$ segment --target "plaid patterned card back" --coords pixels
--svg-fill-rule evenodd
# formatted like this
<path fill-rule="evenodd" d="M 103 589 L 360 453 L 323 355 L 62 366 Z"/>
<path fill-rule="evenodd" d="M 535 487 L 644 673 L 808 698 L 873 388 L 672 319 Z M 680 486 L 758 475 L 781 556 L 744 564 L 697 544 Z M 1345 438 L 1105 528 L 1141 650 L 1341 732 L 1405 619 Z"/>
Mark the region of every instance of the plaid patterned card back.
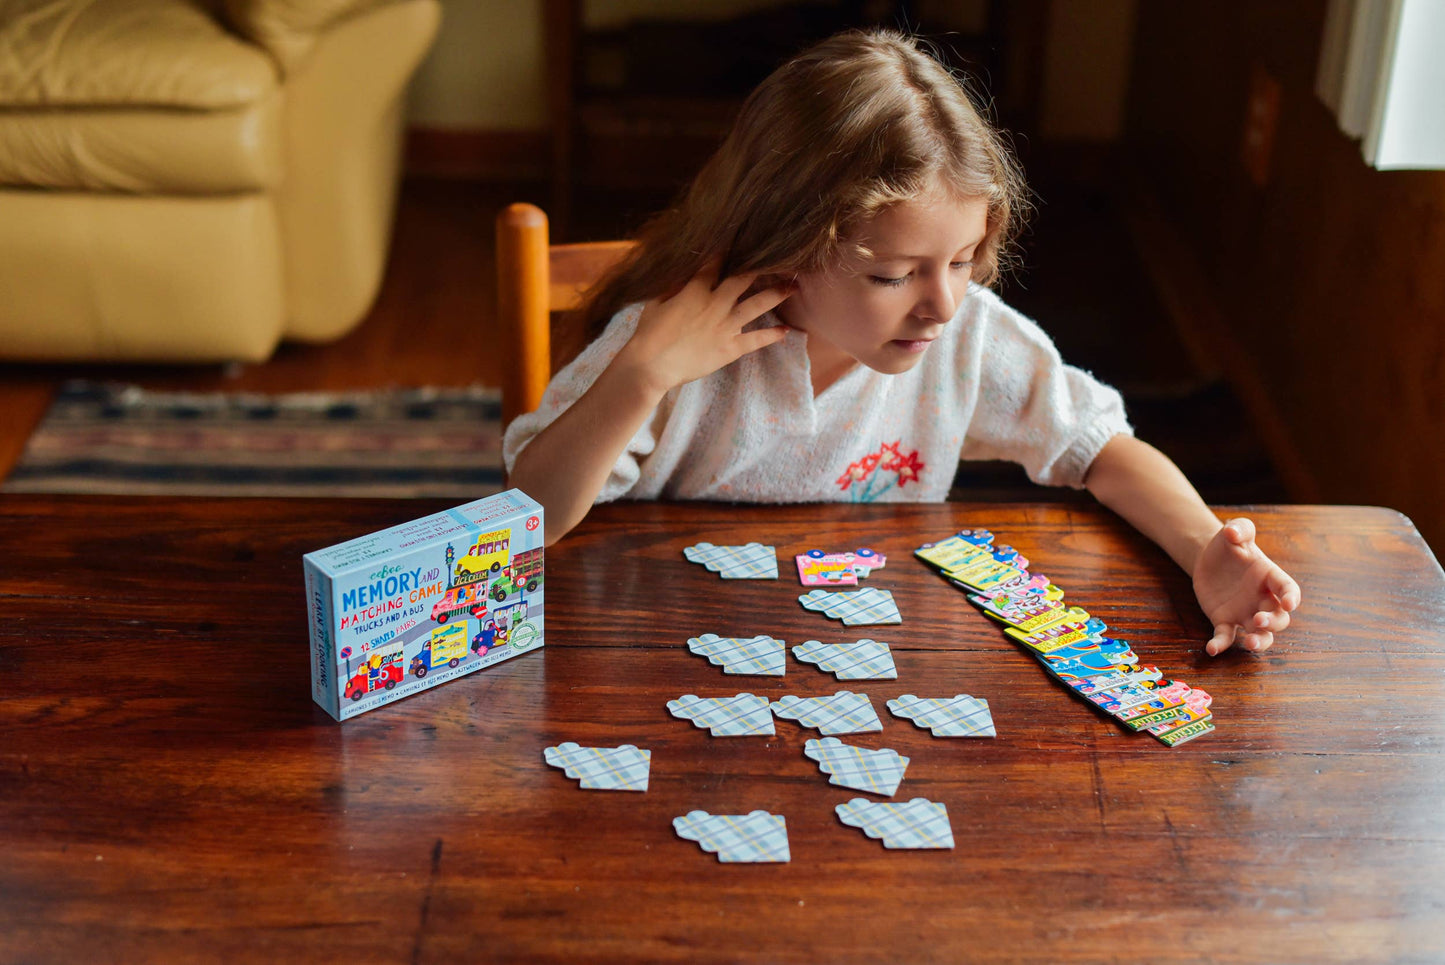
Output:
<path fill-rule="evenodd" d="M 829 696 L 806 698 L 787 695 L 772 703 L 771 708 L 777 716 L 795 720 L 803 726 L 814 728 L 827 735 L 882 731 L 882 725 L 867 695 L 841 691 Z"/>
<path fill-rule="evenodd" d="M 712 815 L 704 811 L 696 810 L 673 820 L 675 831 L 682 838 L 695 841 L 707 852 L 716 854 L 720 862 L 739 863 L 790 862 L 790 853 L 784 817 L 757 810 L 745 815 Z"/>
<path fill-rule="evenodd" d="M 759 635 L 752 638 L 723 638 L 711 632 L 688 640 L 688 647 L 693 653 L 707 657 L 715 665 L 722 666 L 726 674 L 781 676 L 785 674 L 785 642 L 766 635 Z"/>
<path fill-rule="evenodd" d="M 684 555 L 690 561 L 701 564 L 711 571 L 716 572 L 724 579 L 778 579 L 778 572 L 775 548 L 754 542 L 739 546 L 719 546 L 704 542 L 684 548 Z"/>
<path fill-rule="evenodd" d="M 740 693 L 733 697 L 703 698 L 690 694 L 668 702 L 667 707 L 674 716 L 692 721 L 697 727 L 709 729 L 713 736 L 763 736 L 776 734 L 768 699 L 747 693 Z"/>
<path fill-rule="evenodd" d="M 836 806 L 836 811 L 843 823 L 860 829 L 871 838 L 882 840 L 886 849 L 951 849 L 955 846 L 946 808 L 943 804 L 917 797 L 906 803 L 872 802 L 862 798 L 856 798 L 846 803 Z"/>
<path fill-rule="evenodd" d="M 872 587 L 855 591 L 832 592 L 820 589 L 815 589 L 799 597 L 800 604 L 807 609 L 821 612 L 830 617 L 841 620 L 847 626 L 898 624 L 902 622 L 900 613 L 890 591 Z"/>
<path fill-rule="evenodd" d="M 588 789 L 646 791 L 648 787 L 651 752 L 628 744 L 613 748 L 583 747 L 573 742 L 564 743 L 544 749 L 544 758 L 549 765 L 564 769 L 567 777 L 580 781 L 580 787 Z"/>
<path fill-rule="evenodd" d="M 897 679 L 897 671 L 888 644 L 866 638 L 850 644 L 824 644 L 814 639 L 792 649 L 797 660 L 815 664 L 822 669 L 833 673 L 838 680 L 885 679 Z"/>
<path fill-rule="evenodd" d="M 873 750 L 846 745 L 832 736 L 820 739 L 809 739 L 805 745 L 805 755 L 819 764 L 820 770 L 830 775 L 831 784 L 888 796 L 895 793 L 909 762 L 909 758 L 903 757 L 891 749 Z"/>
<path fill-rule="evenodd" d="M 996 732 L 987 701 L 964 694 L 956 695 L 951 698 L 920 698 L 909 693 L 887 702 L 888 709 L 896 716 L 914 721 L 918 726 L 929 728 L 936 737 L 995 737 Z"/>

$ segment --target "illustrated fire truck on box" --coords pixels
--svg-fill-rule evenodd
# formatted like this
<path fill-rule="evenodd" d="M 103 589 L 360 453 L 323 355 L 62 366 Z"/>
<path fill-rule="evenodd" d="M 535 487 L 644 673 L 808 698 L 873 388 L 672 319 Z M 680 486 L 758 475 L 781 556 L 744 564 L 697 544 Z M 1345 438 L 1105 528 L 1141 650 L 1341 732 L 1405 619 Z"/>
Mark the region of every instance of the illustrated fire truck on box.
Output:
<path fill-rule="evenodd" d="M 544 572 L 544 551 L 541 547 L 517 553 L 512 556 L 510 563 L 502 568 L 491 584 L 490 596 L 497 602 L 502 602 L 511 594 L 523 588 L 530 592 L 536 590 L 543 580 Z"/>
<path fill-rule="evenodd" d="M 456 586 L 446 592 L 433 606 L 431 612 L 431 619 L 439 624 L 444 623 L 451 617 L 458 613 L 464 612 L 478 618 L 484 618 L 487 612 L 486 593 L 486 582 Z"/>
<path fill-rule="evenodd" d="M 440 666 L 456 667 L 468 654 L 468 641 L 465 622 L 437 628 L 432 629 L 430 640 L 424 642 L 420 653 L 412 659 L 410 670 L 417 679 L 423 678 L 432 670 Z"/>
<path fill-rule="evenodd" d="M 352 700 L 359 700 L 368 694 L 381 690 L 392 690 L 403 678 L 402 666 L 404 643 L 398 641 L 392 644 L 375 649 L 367 655 L 359 670 L 346 684 L 345 696 Z"/>

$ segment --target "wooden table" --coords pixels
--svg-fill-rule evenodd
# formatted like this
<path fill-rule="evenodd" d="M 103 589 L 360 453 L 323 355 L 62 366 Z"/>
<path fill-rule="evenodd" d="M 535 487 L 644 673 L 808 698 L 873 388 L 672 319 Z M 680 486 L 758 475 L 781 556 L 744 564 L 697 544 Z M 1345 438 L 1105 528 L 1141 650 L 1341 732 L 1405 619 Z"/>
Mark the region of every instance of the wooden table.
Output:
<path fill-rule="evenodd" d="M 1253 507 L 1263 545 L 1303 583 L 1305 608 L 1269 655 L 1200 656 L 1208 630 L 1182 573 L 1113 516 L 1091 507 L 1008 505 L 733 507 L 702 504 L 606 506 L 548 554 L 545 648 L 339 725 L 310 702 L 300 554 L 445 507 L 433 502 L 6 497 L 0 512 L 0 961 L 663 961 L 1412 962 L 1445 958 L 1445 576 L 1408 520 L 1388 510 L 1343 507 Z M 1142 658 L 1213 694 L 1218 732 L 1175 749 L 1127 731 L 1076 701 L 908 551 L 919 542 L 986 525 L 1132 642 Z M 801 750 L 812 732 L 780 719 L 776 738 L 718 739 L 667 713 L 666 700 L 685 694 L 823 694 L 846 688 L 871 694 L 885 728 L 856 742 L 912 758 L 898 797 L 945 802 L 958 845 L 954 851 L 893 852 L 838 821 L 833 806 L 861 794 L 832 786 Z M 789 656 L 786 678 L 731 677 L 685 649 L 686 638 L 703 632 L 838 641 L 872 635 L 893 645 L 899 679 L 845 684 Z M 889 554 L 870 582 L 895 592 L 905 623 L 856 633 L 798 607 L 793 553 L 861 545 Z M 673 833 L 671 819 L 692 810 L 785 814 L 793 859 L 787 865 L 725 865 Z M 651 789 L 645 794 L 585 791 L 542 761 L 543 747 L 565 741 L 652 749 Z M 888 714 L 882 702 L 906 692 L 935 697 L 968 692 L 991 702 L 998 738 L 944 741 Z M 682 558 L 687 544 L 754 540 L 778 546 L 780 581 L 725 582 Z"/>

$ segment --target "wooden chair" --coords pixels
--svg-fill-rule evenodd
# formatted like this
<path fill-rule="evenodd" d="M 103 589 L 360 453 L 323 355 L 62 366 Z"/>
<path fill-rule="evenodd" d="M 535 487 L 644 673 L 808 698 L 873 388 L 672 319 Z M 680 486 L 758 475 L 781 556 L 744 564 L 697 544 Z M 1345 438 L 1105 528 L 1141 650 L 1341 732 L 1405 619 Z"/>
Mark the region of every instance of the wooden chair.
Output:
<path fill-rule="evenodd" d="M 578 308 L 588 288 L 633 248 L 633 241 L 616 241 L 550 245 L 546 213 L 532 204 L 514 203 L 500 212 L 495 223 L 498 279 L 498 314 L 505 360 L 502 383 L 503 429 L 518 415 L 533 411 L 538 405 L 553 371 L 553 315 Z M 554 356 L 563 363 L 580 351 L 585 332 L 559 332 L 559 340 L 568 351 Z"/>

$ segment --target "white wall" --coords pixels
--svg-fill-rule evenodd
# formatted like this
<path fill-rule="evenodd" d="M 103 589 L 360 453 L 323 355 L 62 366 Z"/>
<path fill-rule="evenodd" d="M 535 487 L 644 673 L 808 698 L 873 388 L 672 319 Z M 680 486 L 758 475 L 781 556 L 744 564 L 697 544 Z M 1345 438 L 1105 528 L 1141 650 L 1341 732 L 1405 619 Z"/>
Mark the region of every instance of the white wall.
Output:
<path fill-rule="evenodd" d="M 412 82 L 407 113 L 412 126 L 474 130 L 543 129 L 546 125 L 545 82 L 541 0 L 442 0 L 442 21 L 437 40 Z"/>

